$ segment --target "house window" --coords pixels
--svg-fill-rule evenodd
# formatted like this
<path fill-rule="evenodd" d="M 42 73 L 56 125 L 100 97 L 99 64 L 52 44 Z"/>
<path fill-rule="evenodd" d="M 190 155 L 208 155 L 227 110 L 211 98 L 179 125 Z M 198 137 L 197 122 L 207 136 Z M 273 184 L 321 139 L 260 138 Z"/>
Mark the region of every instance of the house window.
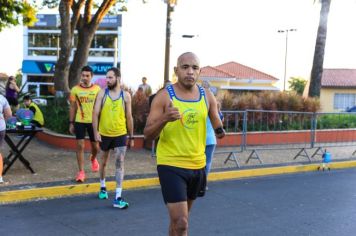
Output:
<path fill-rule="evenodd" d="M 346 110 L 346 109 L 351 107 L 355 105 L 356 98 L 356 94 L 342 94 L 336 93 L 334 96 L 334 109 Z"/>

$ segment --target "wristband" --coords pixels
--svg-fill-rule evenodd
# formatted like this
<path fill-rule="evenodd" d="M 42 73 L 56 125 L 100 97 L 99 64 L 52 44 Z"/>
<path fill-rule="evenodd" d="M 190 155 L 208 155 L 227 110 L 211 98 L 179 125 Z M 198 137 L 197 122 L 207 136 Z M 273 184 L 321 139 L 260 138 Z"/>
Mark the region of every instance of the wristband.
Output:
<path fill-rule="evenodd" d="M 69 121 L 69 124 L 74 124 L 74 121 Z"/>
<path fill-rule="evenodd" d="M 129 137 L 130 140 L 134 140 L 135 138 L 132 136 Z"/>
<path fill-rule="evenodd" d="M 221 127 L 219 127 L 214 130 L 216 135 L 218 135 L 224 133 L 224 129 Z"/>

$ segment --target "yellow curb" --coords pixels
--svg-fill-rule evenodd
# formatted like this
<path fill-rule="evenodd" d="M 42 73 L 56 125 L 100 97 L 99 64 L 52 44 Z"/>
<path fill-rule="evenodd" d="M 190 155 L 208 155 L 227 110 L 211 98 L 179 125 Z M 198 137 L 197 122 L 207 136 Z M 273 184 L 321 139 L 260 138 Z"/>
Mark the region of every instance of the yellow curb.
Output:
<path fill-rule="evenodd" d="M 0 204 L 9 203 L 39 199 L 57 198 L 62 197 L 75 195 L 90 194 L 97 193 L 100 188 L 100 183 L 91 183 L 89 184 L 77 184 L 73 185 L 59 186 L 39 188 L 19 190 L 0 192 Z M 128 189 L 141 188 L 153 186 L 158 186 L 159 182 L 158 178 L 147 178 L 143 179 L 138 179 L 128 180 L 124 181 L 123 186 L 124 189 Z M 107 182 L 107 187 L 108 191 L 114 191 L 116 183 L 113 181 L 109 181 L 111 182 Z"/>
<path fill-rule="evenodd" d="M 91 194 L 96 193 L 100 187 L 100 183 L 92 183 L 88 184 L 80 184 L 39 188 L 20 190 L 0 192 L 0 204 L 11 203 L 33 200 L 56 198 L 75 195 Z M 304 172 L 316 171 L 320 164 L 311 164 L 309 165 L 299 165 L 250 169 L 219 172 L 213 172 L 209 174 L 208 181 L 218 181 L 230 179 L 237 179 L 242 178 L 263 176 Z M 158 186 L 159 182 L 158 178 L 145 178 L 143 179 L 139 179 L 125 180 L 123 184 L 123 189 L 132 189 Z M 352 168 L 356 167 L 356 161 L 346 161 L 342 162 L 329 163 L 330 169 Z M 107 191 L 114 191 L 116 185 L 115 181 L 111 181 L 107 183 Z"/>
<path fill-rule="evenodd" d="M 208 181 L 217 181 L 229 179 L 234 179 L 250 177 L 266 176 L 270 175 L 285 174 L 304 172 L 316 171 L 320 164 L 311 164 L 307 165 L 297 165 L 289 166 L 273 167 L 253 169 L 237 170 L 235 171 L 217 172 L 209 174 Z M 356 161 L 346 161 L 340 162 L 329 163 L 329 167 L 332 169 L 351 168 L 356 167 Z"/>

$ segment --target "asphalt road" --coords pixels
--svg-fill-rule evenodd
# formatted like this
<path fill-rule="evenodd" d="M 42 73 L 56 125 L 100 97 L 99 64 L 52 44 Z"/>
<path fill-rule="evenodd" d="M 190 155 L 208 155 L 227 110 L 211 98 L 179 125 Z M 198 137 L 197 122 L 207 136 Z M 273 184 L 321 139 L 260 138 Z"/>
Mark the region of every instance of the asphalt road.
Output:
<path fill-rule="evenodd" d="M 356 189 L 355 185 L 356 175 L 356 169 L 342 169 L 329 171 L 244 179 L 210 183 L 206 197 L 196 201 L 191 212 L 189 235 L 197 236 L 224 235 L 271 235 L 276 236 L 309 235 L 316 236 L 321 235 L 354 236 L 356 231 Z M 166 209 L 163 203 L 159 188 L 124 191 L 124 196 L 130 203 L 130 207 L 126 210 L 115 209 L 111 207 L 113 194 L 109 195 L 109 200 L 98 200 L 95 195 L 90 195 L 58 199 L 7 205 L 0 206 L 0 235 L 61 235 L 96 235 L 151 236 L 167 235 L 168 222 Z"/>

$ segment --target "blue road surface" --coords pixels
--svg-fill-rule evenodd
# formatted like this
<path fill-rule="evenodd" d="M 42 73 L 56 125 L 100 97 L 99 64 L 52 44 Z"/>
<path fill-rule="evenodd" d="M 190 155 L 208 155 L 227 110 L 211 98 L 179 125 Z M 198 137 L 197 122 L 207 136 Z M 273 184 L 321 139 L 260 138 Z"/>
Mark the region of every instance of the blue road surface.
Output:
<path fill-rule="evenodd" d="M 283 175 L 209 183 L 209 189 L 205 197 L 196 201 L 193 206 L 190 219 L 189 235 L 193 236 L 240 235 L 244 236 L 253 235 L 294 236 L 307 235 L 316 236 L 320 235 L 327 236 L 356 236 L 356 169 L 345 169 L 320 172 L 313 172 L 289 175 Z M 0 206 L 0 236 L 15 235 L 47 235 L 52 236 L 95 235 L 150 236 L 167 235 L 168 221 L 168 214 L 163 202 L 159 188 L 124 191 L 124 197 L 130 202 L 130 207 L 125 210 L 115 209 L 111 207 L 113 192 L 109 195 L 109 200 L 98 200 L 96 195 L 92 195 L 7 205 Z"/>

